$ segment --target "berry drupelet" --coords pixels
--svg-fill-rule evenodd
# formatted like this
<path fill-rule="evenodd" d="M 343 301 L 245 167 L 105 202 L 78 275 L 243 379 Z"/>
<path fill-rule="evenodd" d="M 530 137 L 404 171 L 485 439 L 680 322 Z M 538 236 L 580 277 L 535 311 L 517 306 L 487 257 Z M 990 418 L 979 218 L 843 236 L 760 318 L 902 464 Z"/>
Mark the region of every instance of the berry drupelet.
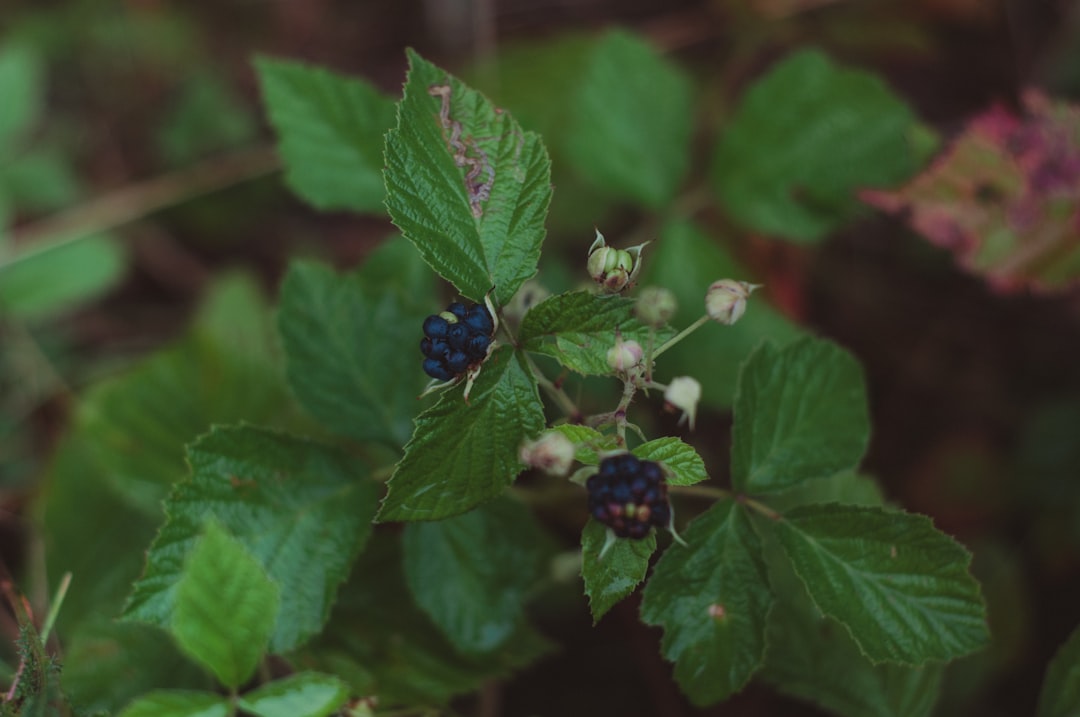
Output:
<path fill-rule="evenodd" d="M 617 537 L 639 539 L 646 537 L 653 527 L 666 527 L 670 524 L 671 513 L 667 495 L 667 486 L 662 468 L 655 462 L 641 460 L 631 454 L 627 453 L 606 458 L 600 462 L 599 472 L 585 481 L 589 496 L 588 506 L 590 514 L 597 520 L 612 529 Z"/>
<path fill-rule="evenodd" d="M 459 302 L 453 302 L 440 314 L 427 316 L 423 324 L 424 337 L 419 344 L 425 357 L 422 366 L 426 374 L 440 381 L 451 380 L 463 374 L 471 367 L 483 361 L 493 340 L 494 323 L 491 315 L 484 304 L 477 304 L 467 307 Z"/>

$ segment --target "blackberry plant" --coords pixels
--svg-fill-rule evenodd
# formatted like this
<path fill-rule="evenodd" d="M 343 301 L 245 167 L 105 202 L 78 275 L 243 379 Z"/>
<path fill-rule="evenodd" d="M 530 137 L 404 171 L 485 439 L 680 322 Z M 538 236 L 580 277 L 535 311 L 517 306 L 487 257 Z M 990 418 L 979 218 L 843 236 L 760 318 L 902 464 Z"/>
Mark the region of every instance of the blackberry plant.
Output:
<path fill-rule="evenodd" d="M 845 349 L 790 325 L 752 294 L 759 287 L 728 262 L 674 199 L 688 169 L 685 147 L 690 137 L 691 83 L 632 35 L 612 32 L 585 56 L 584 86 L 567 121 L 579 131 L 550 145 L 587 178 L 666 217 L 654 234 L 612 242 L 582 225 L 577 288 L 550 294 L 538 272 L 552 194 L 552 164 L 545 141 L 475 89 L 411 51 L 403 95 L 396 104 L 365 83 L 296 63 L 261 58 L 256 65 L 291 187 L 317 207 L 370 212 L 384 206 L 398 231 L 357 270 L 343 275 L 315 262 L 297 261 L 282 284 L 275 328 L 285 357 L 284 377 L 304 414 L 283 411 L 284 392 L 264 398 L 265 425 L 219 425 L 187 447 L 190 477 L 173 487 L 146 481 L 132 500 L 154 506 L 165 495 L 165 517 L 125 608 L 125 620 L 168 629 L 182 652 L 211 671 L 228 692 L 152 692 L 135 699 L 124 715 L 197 713 L 324 715 L 432 707 L 533 662 L 553 648 L 530 620 L 530 600 L 578 576 L 596 622 L 641 585 L 640 620 L 663 629 L 660 647 L 688 699 L 702 705 L 728 699 L 755 678 L 839 714 L 926 715 L 932 710 L 944 664 L 986 645 L 986 612 L 964 548 L 925 518 L 891 507 L 860 467 L 869 439 L 869 414 L 862 368 Z M 785 185 L 738 215 L 757 227 L 778 220 L 769 202 L 796 216 L 799 238 L 823 233 L 839 218 L 800 213 Z M 213 636 L 222 609 L 209 607 L 216 585 L 228 592 L 252 637 L 240 650 Z M 841 95 L 855 80 L 814 52 L 791 58 L 785 74 L 812 74 Z M 699 406 L 732 409 L 729 466 L 717 465 L 717 423 L 701 421 Z M 294 676 L 248 690 L 251 676 L 267 653 L 282 656 Z M 689 433 L 660 436 L 651 409 L 678 412 Z M 276 341 L 261 337 L 235 376 L 249 379 Z M 864 179 L 846 176 L 839 185 L 812 186 L 827 206 Z M 563 506 L 581 542 L 532 506 Z M 872 116 L 906 117 L 872 84 Z M 718 193 L 740 200 L 750 178 L 717 177 Z M 608 132 L 620 113 L 648 122 L 641 132 Z M 717 153 L 735 166 L 748 161 L 732 138 Z M 597 137 L 618 136 L 620 151 L 596 152 Z M 635 94 L 648 88 L 665 100 L 642 108 Z M 321 696 L 307 707 L 289 707 L 306 688 Z M 754 124 L 754 98 L 735 128 Z M 875 169 L 870 181 L 903 174 L 889 167 Z M 207 336 L 234 338 L 217 323 Z"/>

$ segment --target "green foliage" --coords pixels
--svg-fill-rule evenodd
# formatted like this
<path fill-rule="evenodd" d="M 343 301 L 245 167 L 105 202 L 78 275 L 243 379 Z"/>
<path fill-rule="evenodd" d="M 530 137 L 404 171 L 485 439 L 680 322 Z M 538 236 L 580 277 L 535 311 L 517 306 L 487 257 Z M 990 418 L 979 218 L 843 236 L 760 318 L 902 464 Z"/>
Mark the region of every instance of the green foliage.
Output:
<path fill-rule="evenodd" d="M 582 564 L 581 573 L 595 624 L 616 604 L 628 595 L 644 580 L 650 558 L 656 548 L 656 537 L 651 532 L 645 539 L 637 540 L 615 538 L 603 524 L 591 519 L 586 524 L 582 534 Z"/>
<path fill-rule="evenodd" d="M 407 526 L 403 538 L 405 576 L 414 599 L 458 650 L 467 654 L 491 652 L 507 640 L 523 620 L 524 602 L 528 592 L 538 581 L 542 568 L 544 535 L 525 506 L 511 500 L 503 499 L 489 503 L 463 515 L 436 522 L 413 523 Z"/>
<path fill-rule="evenodd" d="M 402 520 L 434 520 L 460 514 L 500 494 L 523 468 L 518 457 L 518 449 L 523 440 L 539 433 L 544 428 L 544 416 L 534 377 L 521 353 L 504 346 L 489 357 L 466 402 L 457 390 L 446 391 L 435 405 L 422 413 L 416 420 L 413 436 L 405 448 L 405 455 L 396 466 L 378 516 L 379 521 Z"/>
<path fill-rule="evenodd" d="M 768 581 L 759 538 L 744 510 L 729 500 L 717 504 L 691 522 L 684 535 L 687 546 L 672 545 L 661 558 L 643 593 L 641 616 L 646 623 L 664 627 L 662 651 L 669 660 L 675 661 L 675 678 L 691 700 L 698 704 L 705 704 L 723 699 L 739 691 L 762 665 L 766 648 L 765 633 L 766 619 L 774 601 Z"/>
<path fill-rule="evenodd" d="M 624 341 L 637 341 L 643 348 L 649 344 L 650 330 L 635 319 L 633 311 L 634 301 L 620 297 L 602 297 L 586 291 L 578 291 L 551 297 L 530 310 L 522 324 L 519 339 L 529 351 L 553 356 L 565 367 L 584 375 L 609 375 L 615 372 L 607 363 L 606 351 L 615 345 L 614 329 L 618 328 Z M 674 335 L 674 331 L 666 328 L 655 332 L 654 342 L 656 346 Z"/>
<path fill-rule="evenodd" d="M 279 327 L 287 359 L 289 385 L 302 404 L 332 432 L 358 440 L 380 441 L 395 447 L 405 444 L 411 432 L 411 419 L 418 406 L 416 399 L 423 389 L 423 373 L 416 369 L 408 378 L 402 377 L 400 356 L 416 344 L 416 328 L 430 311 L 433 297 L 431 277 L 410 247 L 399 239 L 385 244 L 363 269 L 347 275 L 338 275 L 326 266 L 307 262 L 294 262 L 282 285 Z"/>
<path fill-rule="evenodd" d="M 135 587 L 124 613 L 125 617 L 165 627 L 172 623 L 184 563 L 195 546 L 207 518 L 214 517 L 250 551 L 280 588 L 281 606 L 269 647 L 277 652 L 297 647 L 319 631 L 328 616 L 337 588 L 369 535 L 378 489 L 346 455 L 319 444 L 251 427 L 216 428 L 187 448 L 192 478 L 177 485 L 164 506 L 168 519 L 149 550 L 146 569 Z"/>
<path fill-rule="evenodd" d="M 704 462 L 700 456 L 692 447 L 675 437 L 664 437 L 647 442 L 633 449 L 633 454 L 642 459 L 660 462 L 671 472 L 667 480 L 670 485 L 692 485 L 708 478 Z"/>
<path fill-rule="evenodd" d="M 746 92 L 733 116 L 724 129 L 712 160 L 712 178 L 716 190 L 730 214 L 748 228 L 798 242 L 816 242 L 851 218 L 857 206 L 852 191 L 867 186 L 887 186 L 903 180 L 915 170 L 915 156 L 906 138 L 916 124 L 910 109 L 874 75 L 837 66 L 821 52 L 811 50 L 797 52 L 779 63 Z"/>
<path fill-rule="evenodd" d="M 250 678 L 269 641 L 281 603 L 277 587 L 246 548 L 215 522 L 211 520 L 186 559 L 177 586 L 170 629 L 183 651 L 211 671 L 223 686 L 235 689 Z"/>
<path fill-rule="evenodd" d="M 1080 713 L 1080 629 L 1074 631 L 1065 643 L 1057 652 L 1048 667 L 1045 679 L 1039 699 L 1037 717 L 1070 717 Z"/>
<path fill-rule="evenodd" d="M 120 717 L 227 717 L 230 713 L 230 707 L 225 697 L 204 692 L 169 690 L 162 690 L 149 693 L 135 701 L 120 713 Z"/>
<path fill-rule="evenodd" d="M 239 701 L 239 706 L 245 711 L 259 717 L 327 717 L 333 713 L 345 702 L 349 695 L 347 686 L 339 680 L 331 676 L 314 673 L 299 673 L 284 679 L 276 681 L 245 694 Z"/>
<path fill-rule="evenodd" d="M 544 219 L 551 196 L 550 162 L 543 144 L 535 134 L 523 131 L 510 114 L 499 112 L 485 97 L 410 51 L 410 67 L 403 98 L 398 107 L 398 125 L 387 134 L 385 179 L 388 207 L 392 219 L 430 265 L 469 299 L 479 302 L 493 289 L 496 305 L 504 304 L 524 281 L 535 273 L 544 235 Z M 445 88 L 441 97 L 431 94 L 437 88 Z"/>
<path fill-rule="evenodd" d="M 0 87 L 4 95 L 4 101 L 0 110 L 0 146 L 7 146 L 23 138 L 37 120 L 44 104 L 43 61 L 31 47 L 25 44 L 5 43 L 0 45 Z"/>
<path fill-rule="evenodd" d="M 286 180 L 293 191 L 317 208 L 325 210 L 346 209 L 363 212 L 382 212 L 384 194 L 381 174 L 384 132 L 393 124 L 393 102 L 366 82 L 300 63 L 262 57 L 255 62 L 267 111 L 279 138 L 279 150 L 286 168 Z"/>
<path fill-rule="evenodd" d="M 659 208 L 672 200 L 688 168 L 693 111 L 693 87 L 681 69 L 666 60 L 637 36 L 621 31 L 610 31 L 597 41 L 578 73 L 577 86 L 571 100 L 564 149 L 582 175 L 605 190 L 652 208 Z"/>
<path fill-rule="evenodd" d="M 765 343 L 751 355 L 741 370 L 734 410 L 736 420 L 732 435 L 732 482 L 737 489 L 757 493 L 778 491 L 809 479 L 826 477 L 838 471 L 854 468 L 862 458 L 869 436 L 869 421 L 861 370 L 854 358 L 832 343 L 807 338 L 780 349 Z"/>
<path fill-rule="evenodd" d="M 988 637 L 984 609 L 977 584 L 968 571 L 970 556 L 957 542 L 935 530 L 927 517 L 869 507 L 822 504 L 795 509 L 773 524 L 774 531 L 811 598 L 823 613 L 845 625 L 864 654 L 875 662 L 890 661 L 921 666 L 929 660 L 949 660 L 982 648 Z"/>
<path fill-rule="evenodd" d="M 33 251 L 24 251 L 5 261 L 0 257 L 0 309 L 22 319 L 36 319 L 65 310 L 99 295 L 113 286 L 123 274 L 126 268 L 125 254 L 112 238 L 100 235 L 92 235 L 73 242 L 56 244 Z"/>

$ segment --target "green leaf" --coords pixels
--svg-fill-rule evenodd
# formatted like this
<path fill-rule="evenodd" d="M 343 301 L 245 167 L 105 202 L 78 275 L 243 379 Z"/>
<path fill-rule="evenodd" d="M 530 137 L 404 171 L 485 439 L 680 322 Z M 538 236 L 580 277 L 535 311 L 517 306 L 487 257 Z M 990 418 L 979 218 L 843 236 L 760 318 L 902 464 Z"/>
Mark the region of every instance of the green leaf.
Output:
<path fill-rule="evenodd" d="M 78 714 L 115 714 L 137 697 L 155 688 L 214 688 L 210 677 L 182 654 L 159 628 L 133 623 L 116 622 L 110 613 L 109 620 L 84 620 L 71 630 L 57 630 L 65 637 L 64 662 L 61 678 L 63 690 Z M 118 556 L 123 549 L 146 543 L 118 543 L 98 548 L 111 557 Z M 63 607 L 63 613 L 81 588 L 90 588 L 77 575 Z M 138 575 L 136 570 L 126 587 Z"/>
<path fill-rule="evenodd" d="M 430 277 L 410 296 L 403 295 L 402 286 L 388 292 L 369 285 L 367 269 L 341 276 L 321 264 L 294 261 L 283 284 L 278 322 L 286 355 L 288 380 L 299 401 L 332 432 L 359 440 L 380 441 L 394 447 L 403 445 L 410 435 L 411 420 L 419 406 L 417 398 L 427 380 L 420 367 L 421 357 L 417 348 L 423 319 L 430 311 L 429 302 L 433 295 Z M 397 239 L 386 246 L 399 256 L 401 246 L 409 251 L 401 264 L 390 268 L 394 276 L 406 280 L 410 262 L 420 262 L 409 245 Z M 402 356 L 415 357 L 415 363 L 403 365 Z"/>
<path fill-rule="evenodd" d="M 978 585 L 968 571 L 971 555 L 955 541 L 935 529 L 928 517 L 870 507 L 827 504 L 800 507 L 785 515 L 782 520 L 768 522 L 820 611 L 844 624 L 864 654 L 874 662 L 887 661 L 918 665 L 930 660 L 950 660 L 983 647 L 988 639 L 985 611 Z"/>
<path fill-rule="evenodd" d="M 922 667 L 911 667 L 888 663 L 874 665 L 867 659 L 842 625 L 820 613 L 775 541 L 770 541 L 766 549 L 769 578 L 778 603 L 770 614 L 767 636 L 769 649 L 761 677 L 781 692 L 813 702 L 839 717 L 929 717 L 937 701 L 944 669 L 943 663 L 932 663 Z"/>
<path fill-rule="evenodd" d="M 234 690 L 251 677 L 268 644 L 281 602 L 278 588 L 241 542 L 231 536 L 215 521 L 210 521 L 188 556 L 176 588 L 175 603 L 170 628 L 179 645 L 187 654 L 214 673 L 220 683 Z"/>
<path fill-rule="evenodd" d="M 685 74 L 639 37 L 623 31 L 610 31 L 596 44 L 582 68 L 563 80 L 577 84 L 568 108 L 571 117 L 566 131 L 564 149 L 566 157 L 580 174 L 604 189 L 656 209 L 671 201 L 688 169 L 691 133 L 693 122 L 693 87 Z"/>
<path fill-rule="evenodd" d="M 102 235 L 90 235 L 74 241 L 27 249 L 5 260 L 0 258 L 0 311 L 9 313 L 21 319 L 36 319 L 70 309 L 99 296 L 110 289 L 121 279 L 126 268 L 126 253 L 114 240 Z"/>
<path fill-rule="evenodd" d="M 1038 717 L 1075 717 L 1080 714 L 1080 629 L 1076 629 L 1057 652 L 1049 664 L 1040 695 L 1037 713 Z"/>
<path fill-rule="evenodd" d="M 770 306 L 759 291 L 749 300 L 745 315 L 733 326 L 706 325 L 693 333 L 667 352 L 657 361 L 656 376 L 665 383 L 675 376 L 688 375 L 697 378 L 702 385 L 702 404 L 725 410 L 732 405 L 740 365 L 765 337 L 784 346 L 801 334 L 796 327 Z M 687 221 L 674 220 L 662 227 L 658 241 L 646 249 L 646 259 L 640 284 L 661 286 L 673 291 L 679 306 L 671 325 L 679 327 L 688 326 L 703 314 L 706 291 L 712 282 L 724 278 L 751 281 L 762 278 L 752 274 L 714 240 L 707 236 L 695 225 Z M 707 371 L 702 371 L 702 357 L 710 357 Z"/>
<path fill-rule="evenodd" d="M 40 57 L 27 45 L 11 43 L 0 47 L 0 95 L 4 98 L 0 106 L 0 151 L 7 149 L 32 127 L 41 113 L 44 102 L 44 68 Z"/>
<path fill-rule="evenodd" d="M 466 403 L 457 388 L 446 390 L 437 403 L 417 417 L 413 435 L 389 482 L 389 489 L 378 514 L 378 521 L 407 520 L 435 520 L 459 514 L 501 493 L 524 467 L 517 456 L 521 442 L 543 430 L 545 421 L 535 380 L 523 356 L 508 347 L 501 347 L 488 357 Z"/>
<path fill-rule="evenodd" d="M 162 504 L 173 484 L 187 474 L 183 447 L 214 424 L 247 421 L 287 427 L 298 423 L 277 364 L 278 351 L 273 339 L 273 324 L 258 288 L 249 277 L 233 276 L 219 280 L 211 287 L 194 327 L 177 346 L 154 354 L 127 372 L 97 384 L 86 393 L 78 408 L 76 423 L 97 466 L 113 485 L 117 496 L 146 515 L 160 521 Z"/>
<path fill-rule="evenodd" d="M 398 125 L 387 134 L 385 179 L 388 208 L 393 220 L 431 266 L 468 298 L 478 302 L 494 287 L 496 305 L 502 306 L 536 270 L 544 234 L 544 221 L 551 195 L 550 162 L 539 136 L 523 130 L 508 113 L 498 111 L 486 98 L 409 50 L 410 70 L 398 111 Z M 449 99 L 431 94 L 437 87 L 449 87 Z"/>
<path fill-rule="evenodd" d="M 162 690 L 152 692 L 136 700 L 121 712 L 119 717 L 227 717 L 230 713 L 230 706 L 227 698 L 212 693 L 196 691 Z"/>
<path fill-rule="evenodd" d="M 186 77 L 175 101 L 166 116 L 159 121 L 154 137 L 158 152 L 170 166 L 181 167 L 209 154 L 234 149 L 256 139 L 258 127 L 252 112 L 220 74 L 215 74 L 208 69 L 194 71 Z"/>
<path fill-rule="evenodd" d="M 816 241 L 851 218 L 858 207 L 852 191 L 863 187 L 890 185 L 905 179 L 915 168 L 915 157 L 907 137 L 917 123 L 910 109 L 873 74 L 840 68 L 819 51 L 808 50 L 796 53 L 779 63 L 747 91 L 721 136 L 712 160 L 712 183 L 731 215 L 750 229 L 802 242 Z"/>
<path fill-rule="evenodd" d="M 480 507 L 466 514 L 440 521 L 408 524 L 403 537 L 405 576 L 415 600 L 459 651 L 468 654 L 488 652 L 505 642 L 523 619 L 526 594 L 539 580 L 543 566 L 543 533 L 526 508 L 516 501 L 501 499 Z"/>
<path fill-rule="evenodd" d="M 177 485 L 166 503 L 167 522 L 151 546 L 143 576 L 136 583 L 123 616 L 165 627 L 170 622 L 183 563 L 195 544 L 205 521 L 213 516 L 257 558 L 281 590 L 281 608 L 270 645 L 271 651 L 279 653 L 295 648 L 319 631 L 327 618 L 338 586 L 369 536 L 379 487 L 365 477 L 356 462 L 340 452 L 315 443 L 251 427 L 216 428 L 187 448 L 192 478 Z"/>
<path fill-rule="evenodd" d="M 41 211 L 56 211 L 76 201 L 80 191 L 80 183 L 73 170 L 70 159 L 60 152 L 58 148 L 39 148 L 21 154 L 0 164 L 0 194 L 20 208 Z"/>
<path fill-rule="evenodd" d="M 807 480 L 829 476 L 839 471 L 856 468 L 865 452 L 869 437 L 869 418 L 861 367 L 851 355 L 828 341 L 806 338 L 781 349 L 767 343 L 757 349 L 742 367 L 735 400 L 732 439 L 732 483 L 738 491 L 762 493 L 785 489 Z"/>
<path fill-rule="evenodd" d="M 370 544 L 360 557 L 349 582 L 344 586 L 330 623 L 314 645 L 303 653 L 305 664 L 334 674 L 348 682 L 353 694 L 364 695 L 378 694 L 380 708 L 399 706 L 430 706 L 446 704 L 453 696 L 476 690 L 486 680 L 507 676 L 511 671 L 532 662 L 551 649 L 551 645 L 521 622 L 510 638 L 496 649 L 484 654 L 462 654 L 457 652 L 427 615 L 416 606 L 403 574 L 400 542 L 396 534 L 377 530 Z"/>
<path fill-rule="evenodd" d="M 873 478 L 850 470 L 840 472 L 826 478 L 808 480 L 781 492 L 769 496 L 768 503 L 769 507 L 781 513 L 799 506 L 809 504 L 834 502 L 850 505 L 885 506 L 885 499 L 880 486 Z"/>
<path fill-rule="evenodd" d="M 617 327 L 624 341 L 635 340 L 647 351 L 650 330 L 634 317 L 634 300 L 622 297 L 595 295 L 588 291 L 576 291 L 550 297 L 530 310 L 523 320 L 518 339 L 526 350 L 549 355 L 557 359 L 564 366 L 583 375 L 611 375 L 616 372 L 607 364 L 607 352 L 615 343 L 615 331 Z M 656 331 L 654 346 L 658 346 L 675 332 L 666 327 Z"/>
<path fill-rule="evenodd" d="M 675 678 L 694 704 L 702 705 L 722 700 L 739 691 L 763 663 L 766 645 L 765 639 L 766 619 L 774 599 L 769 587 L 759 539 L 743 510 L 731 500 L 716 504 L 691 522 L 683 536 L 689 547 L 673 544 L 659 560 L 643 594 L 641 615 L 644 622 L 664 627 L 662 650 L 666 658 L 675 662 Z"/>
<path fill-rule="evenodd" d="M 673 473 L 666 478 L 668 483 L 674 485 L 692 485 L 708 478 L 704 462 L 695 449 L 676 437 L 663 437 L 645 443 L 633 449 L 632 453 L 640 459 L 661 462 Z"/>
<path fill-rule="evenodd" d="M 605 552 L 604 548 L 609 542 L 609 528 L 590 518 L 582 532 L 582 564 L 581 573 L 595 624 L 616 604 L 630 594 L 644 579 L 647 571 L 649 559 L 656 549 L 656 532 L 651 532 L 643 539 L 629 539 L 615 538 Z"/>
<path fill-rule="evenodd" d="M 255 60 L 263 96 L 271 123 L 279 136 L 279 150 L 286 167 L 286 180 L 292 190 L 315 207 L 324 210 L 344 209 L 362 212 L 382 212 L 384 192 L 381 173 L 384 135 L 394 123 L 393 101 L 366 82 L 300 63 L 261 57 Z"/>
<path fill-rule="evenodd" d="M 336 677 L 312 672 L 303 672 L 267 684 L 242 696 L 237 703 L 242 709 L 259 717 L 327 717 L 336 711 L 349 697 L 348 687 Z"/>
<path fill-rule="evenodd" d="M 586 465 L 597 465 L 600 459 L 598 454 L 602 451 L 614 450 L 617 444 L 614 436 L 606 436 L 595 429 L 579 424 L 560 424 L 549 429 L 563 435 L 576 445 L 575 460 Z"/>

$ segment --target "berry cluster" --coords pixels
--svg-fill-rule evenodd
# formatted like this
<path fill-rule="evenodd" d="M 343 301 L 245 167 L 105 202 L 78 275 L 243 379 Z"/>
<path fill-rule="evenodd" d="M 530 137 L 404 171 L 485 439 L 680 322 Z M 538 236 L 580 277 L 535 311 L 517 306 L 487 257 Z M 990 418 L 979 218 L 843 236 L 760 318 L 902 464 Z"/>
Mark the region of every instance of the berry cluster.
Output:
<path fill-rule="evenodd" d="M 462 303 L 454 302 L 438 315 L 429 315 L 423 323 L 424 336 L 419 346 L 424 355 L 423 370 L 430 376 L 438 380 L 447 381 L 461 375 L 484 359 L 492 342 L 494 327 L 492 316 L 483 304 L 477 304 L 467 307 Z"/>
<path fill-rule="evenodd" d="M 600 462 L 599 472 L 588 479 L 586 485 L 589 495 L 588 509 L 595 519 L 612 529 L 617 537 L 640 539 L 645 537 L 653 526 L 666 527 L 670 521 L 671 513 L 667 495 L 667 486 L 662 468 L 655 462 L 641 460 L 629 453 L 606 458 Z"/>

